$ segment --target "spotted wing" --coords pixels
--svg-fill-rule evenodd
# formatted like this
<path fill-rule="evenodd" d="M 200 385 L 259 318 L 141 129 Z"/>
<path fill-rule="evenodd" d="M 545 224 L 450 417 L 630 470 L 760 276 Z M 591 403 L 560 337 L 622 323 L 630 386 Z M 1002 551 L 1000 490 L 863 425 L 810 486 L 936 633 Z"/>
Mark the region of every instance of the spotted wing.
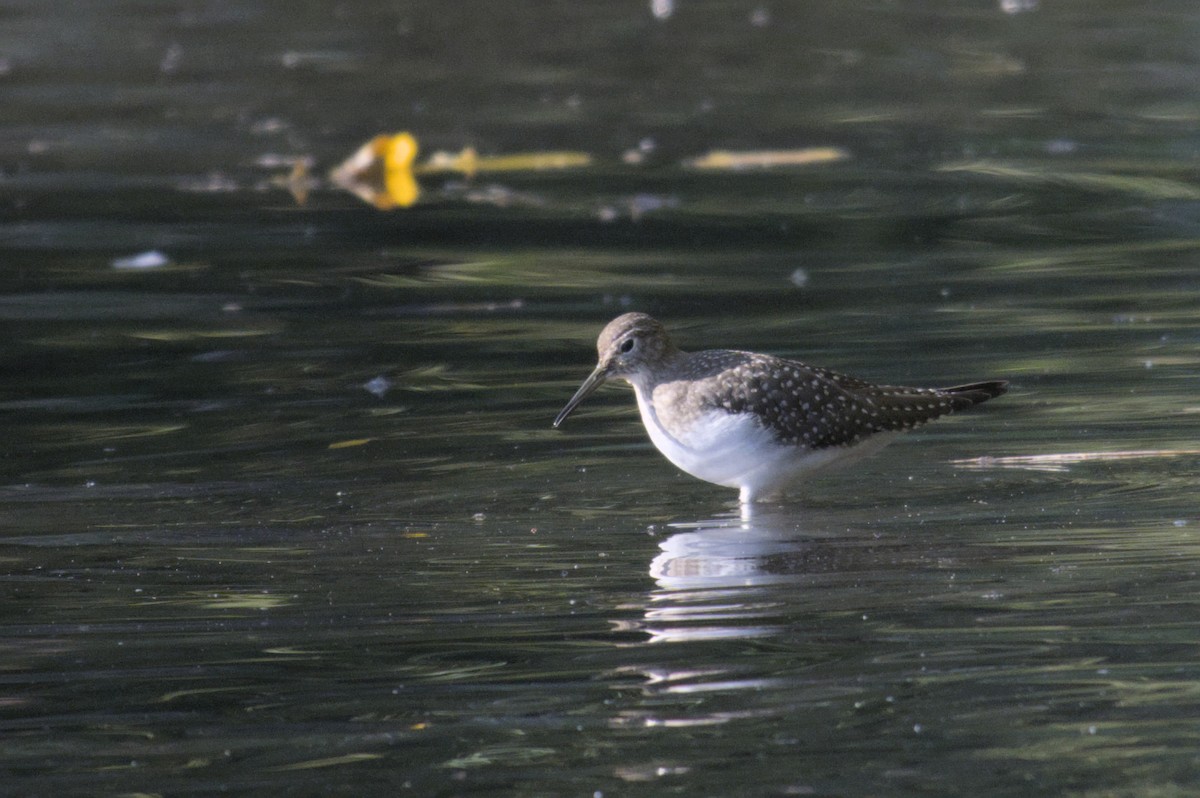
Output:
<path fill-rule="evenodd" d="M 1005 383 L 990 382 L 939 389 L 876 385 L 860 379 L 795 361 L 747 353 L 736 353 L 742 357 L 712 379 L 720 380 L 724 390 L 715 393 L 723 398 L 713 404 L 734 413 L 750 412 L 783 443 L 815 449 L 852 445 L 877 432 L 907 430 L 941 416 L 972 405 L 1004 392 Z"/>

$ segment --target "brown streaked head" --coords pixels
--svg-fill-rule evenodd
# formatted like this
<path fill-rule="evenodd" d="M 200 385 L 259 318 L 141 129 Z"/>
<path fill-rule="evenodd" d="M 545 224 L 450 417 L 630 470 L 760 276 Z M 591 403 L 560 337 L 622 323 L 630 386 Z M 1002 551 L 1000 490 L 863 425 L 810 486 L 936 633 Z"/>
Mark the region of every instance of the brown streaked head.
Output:
<path fill-rule="evenodd" d="M 628 381 L 638 373 L 655 367 L 677 351 L 665 329 L 658 321 L 643 313 L 631 312 L 618 317 L 605 326 L 597 339 L 598 364 L 554 420 L 553 426 L 557 428 L 585 398 L 610 379 L 624 379 Z"/>

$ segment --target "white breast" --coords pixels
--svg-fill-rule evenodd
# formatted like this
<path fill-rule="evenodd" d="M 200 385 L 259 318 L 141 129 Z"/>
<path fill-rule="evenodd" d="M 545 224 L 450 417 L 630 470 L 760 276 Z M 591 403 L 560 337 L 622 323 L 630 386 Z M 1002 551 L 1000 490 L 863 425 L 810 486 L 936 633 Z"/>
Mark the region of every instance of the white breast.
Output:
<path fill-rule="evenodd" d="M 685 432 L 670 433 L 660 422 L 652 401 L 642 389 L 634 385 L 637 401 L 643 423 L 655 447 L 675 465 L 692 476 L 716 484 L 741 489 L 740 501 L 745 502 L 772 497 L 813 471 L 872 452 L 886 444 L 894 435 L 890 434 L 876 435 L 853 447 L 833 447 L 814 451 L 801 447 L 779 443 L 771 432 L 746 413 L 732 414 L 718 409 L 710 410 L 694 419 Z"/>

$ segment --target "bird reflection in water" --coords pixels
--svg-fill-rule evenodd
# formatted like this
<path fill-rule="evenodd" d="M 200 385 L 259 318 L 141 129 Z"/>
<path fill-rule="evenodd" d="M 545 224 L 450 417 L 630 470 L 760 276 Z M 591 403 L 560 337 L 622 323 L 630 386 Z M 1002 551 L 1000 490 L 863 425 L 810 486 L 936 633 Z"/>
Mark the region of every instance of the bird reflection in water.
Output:
<path fill-rule="evenodd" d="M 660 543 L 660 552 L 650 563 L 649 573 L 659 588 L 650 593 L 642 630 L 648 633 L 652 642 L 726 638 L 758 638 L 776 635 L 783 627 L 783 617 L 789 614 L 778 586 L 803 583 L 814 575 L 835 568 L 846 550 L 835 536 L 845 537 L 845 526 L 831 526 L 830 518 L 823 524 L 784 510 L 755 510 L 752 514 L 743 506 L 736 514 L 700 521 L 670 524 L 673 533 Z"/>

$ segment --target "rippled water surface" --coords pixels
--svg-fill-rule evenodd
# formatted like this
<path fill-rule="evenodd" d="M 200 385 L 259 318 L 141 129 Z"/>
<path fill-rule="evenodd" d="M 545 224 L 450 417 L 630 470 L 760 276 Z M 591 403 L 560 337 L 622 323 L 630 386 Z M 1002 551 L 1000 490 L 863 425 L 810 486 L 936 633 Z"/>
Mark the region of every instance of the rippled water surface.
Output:
<path fill-rule="evenodd" d="M 502 3 L 38 2 L 0 8 L 0 324 L 0 415 L 0 772 L 11 795 L 1187 795 L 1200 774 L 1200 497 L 1197 124 L 1200 120 L 1194 5 L 1053 2 L 804 4 L 741 2 Z M 595 363 L 594 338 L 607 320 L 631 308 L 660 317 L 685 348 L 731 347 L 787 355 L 882 382 L 942 385 L 997 377 L 1012 381 L 1007 396 L 909 435 L 851 469 L 814 479 L 791 501 L 739 513 L 734 492 L 683 476 L 649 445 L 627 388 L 601 390 L 556 431 L 549 423 Z M 413 206 L 382 212 L 326 180 L 328 171 L 376 133 L 414 134 L 422 153 L 586 153 L 579 169 L 419 175 Z M 805 164 L 704 169 L 694 160 L 714 151 L 836 153 Z"/>

